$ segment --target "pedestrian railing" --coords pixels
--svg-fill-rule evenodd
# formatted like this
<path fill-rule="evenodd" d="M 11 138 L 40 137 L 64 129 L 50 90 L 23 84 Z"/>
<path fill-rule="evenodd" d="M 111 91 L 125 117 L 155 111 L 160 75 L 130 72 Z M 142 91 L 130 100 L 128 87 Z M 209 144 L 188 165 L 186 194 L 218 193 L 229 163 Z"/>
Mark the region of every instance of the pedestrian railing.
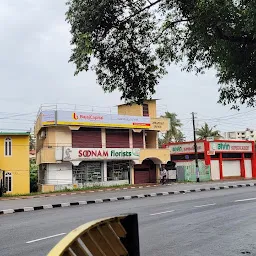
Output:
<path fill-rule="evenodd" d="M 89 222 L 73 230 L 67 235 L 49 252 L 48 256 L 129 256 L 140 256 L 138 226 L 138 219 L 137 214 L 128 214 L 115 217 L 100 219 Z"/>

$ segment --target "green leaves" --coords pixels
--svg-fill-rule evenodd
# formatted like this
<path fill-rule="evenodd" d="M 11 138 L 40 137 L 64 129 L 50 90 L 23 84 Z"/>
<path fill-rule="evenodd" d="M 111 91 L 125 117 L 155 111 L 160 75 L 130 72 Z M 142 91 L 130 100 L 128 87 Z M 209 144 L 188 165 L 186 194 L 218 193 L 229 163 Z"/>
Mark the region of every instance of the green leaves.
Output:
<path fill-rule="evenodd" d="M 199 140 L 202 140 L 207 138 L 208 137 L 213 137 L 217 139 L 221 137 L 220 132 L 218 130 L 214 130 L 214 127 L 210 128 L 208 124 L 206 122 L 201 128 L 196 131 L 196 135 L 197 135 Z"/>
<path fill-rule="evenodd" d="M 76 65 L 75 75 L 92 67 L 96 72 L 98 82 L 106 92 L 111 92 L 117 89 L 122 92 L 122 97 L 125 101 L 140 103 L 152 96 L 159 81 L 166 73 L 166 64 L 183 62 L 183 71 L 201 73 L 212 67 L 216 69 L 218 81 L 220 85 L 220 97 L 219 102 L 223 104 L 232 104 L 235 108 L 239 103 L 253 106 L 256 93 L 256 67 L 255 63 L 256 45 L 256 0 L 248 1 L 238 1 L 228 0 L 224 1 L 202 0 L 154 0 L 150 1 L 144 0 L 70 0 L 67 4 L 68 8 L 66 19 L 71 27 L 72 41 L 71 39 L 72 51 L 70 61 Z M 91 64 L 92 59 L 96 59 L 96 65 Z"/>
<path fill-rule="evenodd" d="M 185 140 L 185 136 L 184 135 L 181 131 L 180 129 L 182 125 L 181 121 L 177 118 L 177 114 L 175 113 L 165 112 L 165 115 L 160 117 L 167 118 L 170 120 L 170 129 L 164 134 L 163 138 L 159 140 L 159 143 L 160 145 L 165 144 L 169 142 L 181 142 Z"/>

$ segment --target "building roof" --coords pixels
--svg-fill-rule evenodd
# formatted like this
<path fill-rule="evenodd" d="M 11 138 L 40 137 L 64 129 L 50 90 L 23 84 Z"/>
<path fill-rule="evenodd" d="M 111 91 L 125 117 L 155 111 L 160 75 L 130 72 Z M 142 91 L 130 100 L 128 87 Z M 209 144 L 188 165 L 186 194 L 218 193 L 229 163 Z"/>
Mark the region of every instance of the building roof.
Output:
<path fill-rule="evenodd" d="M 0 136 L 7 136 L 5 135 L 9 136 L 13 135 L 14 137 L 14 135 L 17 136 L 29 136 L 30 134 L 30 132 L 23 132 L 25 131 L 21 132 L 17 131 L 18 132 L 14 131 L 0 131 Z"/>
<path fill-rule="evenodd" d="M 132 104 L 138 105 L 135 103 L 124 103 L 116 105 L 117 107 L 119 106 L 130 105 L 134 105 Z M 143 102 L 152 101 L 156 101 L 161 99 L 154 98 L 152 99 L 147 99 Z"/>

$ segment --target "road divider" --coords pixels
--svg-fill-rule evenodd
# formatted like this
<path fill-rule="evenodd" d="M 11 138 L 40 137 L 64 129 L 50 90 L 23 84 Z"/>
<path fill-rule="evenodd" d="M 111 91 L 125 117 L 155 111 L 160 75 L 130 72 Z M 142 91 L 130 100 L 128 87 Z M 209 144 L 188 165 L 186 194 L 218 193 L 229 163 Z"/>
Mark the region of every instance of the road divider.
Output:
<path fill-rule="evenodd" d="M 42 205 L 30 207 L 25 207 L 14 209 L 8 209 L 0 210 L 0 215 L 2 215 L 23 212 L 28 212 L 40 210 L 45 210 L 55 208 L 64 208 L 68 207 L 86 205 L 104 203 L 118 201 L 123 201 L 137 199 L 141 199 L 145 198 L 161 196 L 174 195 L 184 195 L 188 193 L 205 192 L 227 189 L 238 188 L 251 187 L 256 186 L 256 183 L 247 183 L 243 184 L 237 184 L 226 186 L 221 186 L 217 187 L 217 186 L 212 187 L 198 188 L 186 190 L 174 191 L 159 192 L 155 193 L 143 194 L 119 197 L 115 197 L 99 199 L 84 201 L 70 202 L 66 202 L 55 204 Z M 236 201 L 239 202 L 239 200 Z"/>

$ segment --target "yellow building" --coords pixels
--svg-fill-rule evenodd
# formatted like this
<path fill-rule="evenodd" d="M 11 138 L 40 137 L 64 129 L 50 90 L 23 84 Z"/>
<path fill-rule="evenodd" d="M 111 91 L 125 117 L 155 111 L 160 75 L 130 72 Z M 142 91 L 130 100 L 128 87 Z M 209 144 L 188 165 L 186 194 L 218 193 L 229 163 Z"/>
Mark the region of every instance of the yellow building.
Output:
<path fill-rule="evenodd" d="M 0 170 L 4 171 L 5 175 L 4 184 L 7 190 L 6 194 L 24 194 L 30 192 L 30 183 L 29 160 L 29 132 L 0 132 Z"/>
<path fill-rule="evenodd" d="M 67 110 L 54 105 L 51 110 L 47 105 L 45 110 L 41 108 L 38 115 L 35 127 L 36 145 L 36 161 L 39 166 L 39 188 L 43 191 L 56 190 L 75 187 L 99 185 L 106 186 L 130 184 L 155 183 L 159 180 L 159 169 L 161 164 L 166 164 L 170 159 L 170 153 L 168 149 L 158 149 L 158 133 L 169 130 L 169 119 L 157 117 L 156 104 L 156 100 L 149 100 L 140 105 L 134 104 L 130 105 L 126 104 L 118 105 L 118 114 L 108 113 L 101 113 L 92 111 L 74 110 Z"/>

